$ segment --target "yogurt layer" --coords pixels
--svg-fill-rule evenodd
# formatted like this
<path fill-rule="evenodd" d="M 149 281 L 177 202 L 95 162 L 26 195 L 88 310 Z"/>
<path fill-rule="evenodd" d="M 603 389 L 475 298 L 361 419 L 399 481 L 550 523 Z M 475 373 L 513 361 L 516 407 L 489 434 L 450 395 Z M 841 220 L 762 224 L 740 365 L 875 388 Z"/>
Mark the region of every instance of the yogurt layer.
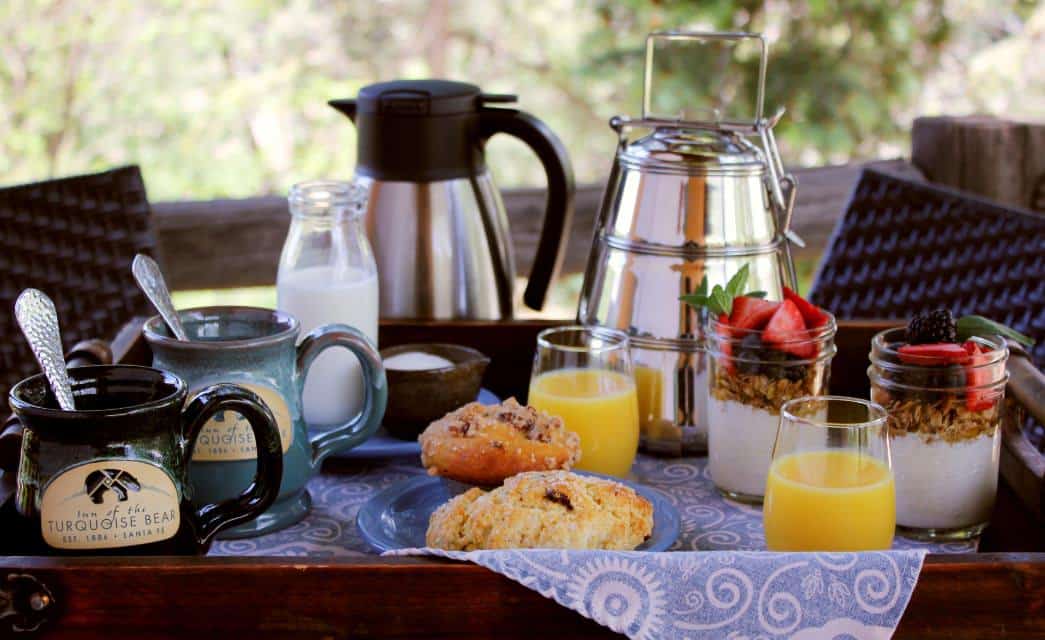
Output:
<path fill-rule="evenodd" d="M 709 467 L 713 482 L 720 488 L 732 492 L 756 496 L 764 495 L 772 451 L 779 423 L 779 417 L 764 410 L 734 401 L 708 397 Z"/>
<path fill-rule="evenodd" d="M 891 456 L 896 488 L 897 525 L 915 528 L 950 529 L 975 525 L 988 522 L 993 509 L 998 481 L 1001 442 L 1000 429 L 996 429 L 993 434 L 984 434 L 970 439 L 948 442 L 939 438 L 929 440 L 916 433 L 897 435 L 890 438 Z"/>

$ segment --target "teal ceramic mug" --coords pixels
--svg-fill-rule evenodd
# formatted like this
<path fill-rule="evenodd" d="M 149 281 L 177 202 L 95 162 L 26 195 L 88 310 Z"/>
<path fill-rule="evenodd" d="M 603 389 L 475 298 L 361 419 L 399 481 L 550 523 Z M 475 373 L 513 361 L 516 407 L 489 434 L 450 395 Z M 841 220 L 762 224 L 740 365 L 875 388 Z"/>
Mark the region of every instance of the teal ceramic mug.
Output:
<path fill-rule="evenodd" d="M 219 538 L 242 538 L 263 534 L 296 523 L 308 513 L 312 501 L 305 484 L 317 473 L 323 460 L 332 453 L 351 449 L 368 439 L 381 423 L 387 400 L 387 387 L 380 355 L 362 332 L 345 325 L 328 325 L 315 329 L 297 345 L 300 328 L 298 320 L 285 312 L 261 308 L 216 306 L 179 311 L 179 316 L 191 341 L 183 342 L 174 338 L 158 315 L 145 323 L 144 334 L 153 352 L 153 365 L 184 378 L 192 390 L 219 382 L 234 383 L 259 395 L 276 417 L 283 449 L 283 480 L 277 500 L 266 512 L 251 521 L 223 531 Z M 211 502 L 234 495 L 250 482 L 255 458 L 254 442 L 241 417 L 229 411 L 215 416 L 203 429 L 188 474 L 197 500 Z M 320 353 L 331 347 L 346 347 L 358 358 L 364 376 L 364 404 L 360 413 L 348 422 L 310 435 L 302 409 L 302 390 L 309 367 Z"/>
<path fill-rule="evenodd" d="M 10 390 L 10 404 L 24 428 L 16 492 L 17 510 L 27 519 L 15 525 L 25 531 L 10 531 L 25 547 L 21 554 L 174 555 L 205 553 L 216 532 L 259 515 L 273 503 L 279 491 L 283 461 L 275 418 L 255 394 L 230 384 L 211 385 L 189 399 L 186 384 L 174 374 L 145 367 L 117 365 L 72 368 L 69 372 L 77 410 L 62 411 L 42 374 L 23 380 Z M 188 482 L 188 463 L 203 427 L 214 414 L 230 409 L 242 413 L 262 452 L 255 463 L 251 462 L 250 479 L 244 489 L 218 502 L 194 500 Z"/>

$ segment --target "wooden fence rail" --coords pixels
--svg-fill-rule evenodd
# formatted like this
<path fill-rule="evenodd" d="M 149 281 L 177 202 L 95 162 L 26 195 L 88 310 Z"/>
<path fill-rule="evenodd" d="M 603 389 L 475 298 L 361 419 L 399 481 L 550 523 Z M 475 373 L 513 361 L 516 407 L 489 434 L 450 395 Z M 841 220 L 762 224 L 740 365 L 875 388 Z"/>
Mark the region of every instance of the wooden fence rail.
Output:
<path fill-rule="evenodd" d="M 223 288 L 274 284 L 280 253 L 289 223 L 286 201 L 284 197 L 268 196 L 236 200 L 218 200 L 194 202 L 163 202 L 154 204 L 158 232 L 159 250 L 170 285 L 178 290 Z M 801 169 L 795 171 L 799 184 L 794 222 L 795 229 L 807 242 L 806 255 L 819 255 L 844 207 L 863 166 L 873 166 L 911 176 L 921 175 L 911 165 L 899 160 L 868 163 Z M 503 192 L 519 273 L 527 273 L 532 262 L 545 203 L 544 189 L 516 189 Z M 575 212 L 563 273 L 583 271 L 590 246 L 594 223 L 601 198 L 603 185 L 582 185 L 576 191 Z"/>
<path fill-rule="evenodd" d="M 975 193 L 1009 205 L 1045 212 L 1045 122 L 1021 122 L 989 116 L 956 116 L 919 117 L 914 121 L 912 129 L 912 162 L 931 181 Z"/>

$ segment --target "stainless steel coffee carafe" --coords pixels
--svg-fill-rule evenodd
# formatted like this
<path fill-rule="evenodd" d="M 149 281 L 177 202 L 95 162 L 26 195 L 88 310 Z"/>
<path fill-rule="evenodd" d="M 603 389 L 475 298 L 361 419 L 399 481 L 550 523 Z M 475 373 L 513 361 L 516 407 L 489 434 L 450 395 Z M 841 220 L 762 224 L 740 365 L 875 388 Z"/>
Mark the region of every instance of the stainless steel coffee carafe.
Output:
<path fill-rule="evenodd" d="M 705 360 L 698 312 L 678 300 L 680 296 L 695 292 L 705 275 L 710 285 L 723 284 L 746 263 L 750 267 L 749 288 L 766 291 L 771 299 L 780 299 L 783 285 L 794 288 L 795 276 L 789 245 L 789 225 L 795 192 L 795 180 L 783 170 L 771 128 L 780 117 L 762 118 L 761 108 L 766 46 L 763 37 L 753 34 L 707 34 L 657 33 L 647 39 L 646 93 L 642 118 L 615 117 L 609 122 L 620 140 L 599 215 L 578 307 L 578 322 L 624 330 L 630 334 L 640 398 L 641 444 L 645 451 L 675 455 L 703 453 L 707 448 Z M 758 103 L 753 120 L 682 120 L 655 116 L 650 109 L 650 67 L 654 45 L 667 39 L 694 39 L 728 40 L 757 39 L 762 51 Z"/>
<path fill-rule="evenodd" d="M 440 80 L 404 80 L 364 86 L 356 99 L 330 101 L 331 105 L 353 120 L 358 132 L 356 179 L 367 187 L 370 196 L 364 223 L 377 260 L 381 318 L 499 319 L 512 317 L 515 268 L 506 213 L 499 193 L 485 165 L 484 144 L 493 134 L 504 133 L 517 137 L 533 149 L 542 163 L 548 180 L 548 200 L 534 261 L 523 299 L 529 307 L 540 309 L 563 258 L 571 218 L 574 188 L 573 175 L 564 146 L 545 124 L 528 114 L 511 108 L 491 108 L 490 104 L 515 102 L 515 96 L 483 94 L 476 85 Z"/>

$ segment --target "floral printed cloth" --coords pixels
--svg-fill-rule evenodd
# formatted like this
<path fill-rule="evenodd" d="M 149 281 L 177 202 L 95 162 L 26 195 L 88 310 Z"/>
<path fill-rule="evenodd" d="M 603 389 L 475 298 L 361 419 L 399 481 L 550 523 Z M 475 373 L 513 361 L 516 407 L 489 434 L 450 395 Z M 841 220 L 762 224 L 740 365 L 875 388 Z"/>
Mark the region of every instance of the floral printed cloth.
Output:
<path fill-rule="evenodd" d="M 896 537 L 893 551 L 855 554 L 779 554 L 766 552 L 760 509 L 723 499 L 711 483 L 705 458 L 668 459 L 639 455 L 630 479 L 662 491 L 679 510 L 683 527 L 671 553 L 567 551 L 502 551 L 458 553 L 429 550 L 402 550 L 394 553 L 434 554 L 477 563 L 497 571 L 578 612 L 632 638 L 728 638 L 738 640 L 768 638 L 888 638 L 899 621 L 914 588 L 925 553 L 959 553 L 976 551 L 976 542 L 937 544 L 919 543 Z M 377 492 L 424 472 L 415 458 L 395 461 L 333 461 L 308 485 L 314 501 L 309 517 L 290 528 L 253 539 L 216 541 L 211 550 L 212 555 L 293 556 L 332 557 L 372 553 L 355 528 L 357 510 Z"/>
<path fill-rule="evenodd" d="M 302 522 L 280 531 L 253 539 L 216 541 L 210 553 L 216 555 L 336 557 L 374 553 L 361 538 L 354 524 L 358 509 L 378 492 L 424 472 L 418 459 L 403 458 L 390 461 L 329 460 L 322 473 L 307 485 L 314 501 L 311 512 Z M 632 471 L 632 480 L 659 490 L 669 498 L 681 514 L 681 534 L 671 550 L 738 550 L 753 551 L 766 550 L 760 509 L 723 499 L 711 483 L 706 458 L 662 458 L 640 455 Z M 896 537 L 893 549 L 924 549 L 934 553 L 967 553 L 976 551 L 976 542 L 937 544 L 920 543 Z"/>
<path fill-rule="evenodd" d="M 794 640 L 851 639 L 886 639 L 891 637 L 914 590 L 926 550 L 836 554 L 726 551 L 665 553 L 537 550 L 454 552 L 424 549 L 389 552 L 398 555 L 427 554 L 474 562 L 510 578 L 607 627 L 636 640 L 725 638 L 740 640 L 784 637 Z"/>

